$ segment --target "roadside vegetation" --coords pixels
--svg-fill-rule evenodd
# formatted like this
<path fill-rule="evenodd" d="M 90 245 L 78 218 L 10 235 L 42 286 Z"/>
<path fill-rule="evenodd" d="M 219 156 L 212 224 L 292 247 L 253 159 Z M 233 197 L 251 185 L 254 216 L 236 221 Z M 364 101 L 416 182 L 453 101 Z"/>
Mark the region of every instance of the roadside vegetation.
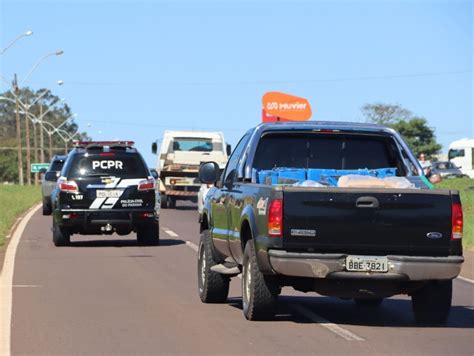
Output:
<path fill-rule="evenodd" d="M 18 216 L 36 203 L 41 200 L 41 191 L 39 187 L 30 186 L 8 185 L 0 185 L 0 200 L 2 203 L 0 206 L 0 246 L 4 245 L 6 235 Z"/>
<path fill-rule="evenodd" d="M 448 189 L 459 190 L 461 196 L 461 200 L 463 209 L 464 224 L 463 233 L 463 243 L 464 247 L 474 251 L 474 179 L 465 178 L 459 179 L 444 179 L 443 181 L 436 185 L 436 189 Z M 472 186 L 472 189 L 467 189 Z"/>

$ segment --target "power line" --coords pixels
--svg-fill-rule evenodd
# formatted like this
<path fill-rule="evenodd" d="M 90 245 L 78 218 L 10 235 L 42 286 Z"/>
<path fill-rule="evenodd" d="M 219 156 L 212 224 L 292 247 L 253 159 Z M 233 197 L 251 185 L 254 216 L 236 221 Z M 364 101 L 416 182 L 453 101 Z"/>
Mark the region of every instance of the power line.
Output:
<path fill-rule="evenodd" d="M 119 87 L 124 86 L 128 87 L 139 86 L 143 87 L 148 86 L 156 87 L 157 86 L 238 86 L 261 85 L 279 85 L 304 84 L 334 82 L 365 81 L 391 79 L 418 78 L 468 74 L 473 73 L 472 69 L 466 69 L 466 70 L 434 72 L 402 74 L 382 75 L 363 76 L 351 77 L 329 78 L 293 80 L 271 81 L 245 81 L 199 82 L 103 82 L 81 81 L 67 81 L 68 85 L 87 86 L 114 86 Z"/>

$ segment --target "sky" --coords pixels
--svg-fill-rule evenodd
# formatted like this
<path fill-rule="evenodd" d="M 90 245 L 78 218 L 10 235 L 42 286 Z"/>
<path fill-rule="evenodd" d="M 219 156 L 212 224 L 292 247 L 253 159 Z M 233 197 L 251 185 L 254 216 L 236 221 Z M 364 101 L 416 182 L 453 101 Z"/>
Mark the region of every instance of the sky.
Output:
<path fill-rule="evenodd" d="M 81 131 L 87 131 L 95 140 L 118 139 L 134 140 L 150 166 L 155 166 L 157 157 L 151 154 L 151 142 L 161 139 L 164 129 L 222 131 L 227 141 L 234 146 L 245 131 L 261 122 L 261 97 L 267 91 L 279 91 L 307 98 L 312 105 L 312 120 L 364 121 L 360 108 L 365 104 L 382 102 L 401 105 L 428 120 L 445 152 L 450 142 L 465 137 L 474 138 L 473 65 L 473 1 L 209 1 L 15 0 L 0 0 L 0 49 L 24 31 L 32 30 L 34 34 L 19 41 L 0 57 L 0 74 L 10 80 L 16 72 L 21 81 L 40 57 L 58 49 L 64 49 L 64 55 L 50 57 L 40 64 L 25 84 L 34 89 L 49 88 L 57 95 L 65 99 L 74 112 Z M 64 80 L 64 86 L 56 86 L 56 80 Z M 0 91 L 9 89 L 2 83 Z"/>

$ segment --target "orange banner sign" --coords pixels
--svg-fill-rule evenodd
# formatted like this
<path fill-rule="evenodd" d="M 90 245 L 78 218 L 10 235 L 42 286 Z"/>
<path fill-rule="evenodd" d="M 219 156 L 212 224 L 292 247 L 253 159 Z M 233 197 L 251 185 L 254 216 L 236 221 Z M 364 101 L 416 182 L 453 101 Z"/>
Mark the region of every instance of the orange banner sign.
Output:
<path fill-rule="evenodd" d="M 279 121 L 306 121 L 310 119 L 312 114 L 310 105 L 307 99 L 279 92 L 268 92 L 262 97 L 263 110 L 269 115 L 280 119 Z M 288 119 L 286 120 L 280 120 L 282 119 Z"/>

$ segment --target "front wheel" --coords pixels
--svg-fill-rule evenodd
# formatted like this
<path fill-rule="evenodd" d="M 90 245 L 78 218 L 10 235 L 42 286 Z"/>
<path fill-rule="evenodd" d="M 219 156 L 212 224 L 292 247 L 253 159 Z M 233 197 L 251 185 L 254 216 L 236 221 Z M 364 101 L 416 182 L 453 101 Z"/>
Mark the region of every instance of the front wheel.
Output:
<path fill-rule="evenodd" d="M 261 273 L 258 266 L 255 248 L 253 241 L 249 240 L 245 247 L 243 261 L 242 284 L 242 297 L 243 311 L 244 315 L 247 320 L 268 320 L 273 318 L 276 311 L 279 291 L 279 286 L 273 276 L 267 276 Z"/>
<path fill-rule="evenodd" d="M 207 303 L 223 303 L 227 301 L 230 278 L 217 272 L 211 270 L 211 267 L 217 264 L 213 257 L 211 236 L 209 230 L 204 230 L 201 235 L 198 253 L 198 283 L 199 295 L 202 302 Z"/>
<path fill-rule="evenodd" d="M 446 322 L 450 311 L 452 299 L 452 280 L 446 281 L 433 281 L 429 283 L 412 295 L 412 306 L 417 323 L 426 324 L 442 324 Z"/>

